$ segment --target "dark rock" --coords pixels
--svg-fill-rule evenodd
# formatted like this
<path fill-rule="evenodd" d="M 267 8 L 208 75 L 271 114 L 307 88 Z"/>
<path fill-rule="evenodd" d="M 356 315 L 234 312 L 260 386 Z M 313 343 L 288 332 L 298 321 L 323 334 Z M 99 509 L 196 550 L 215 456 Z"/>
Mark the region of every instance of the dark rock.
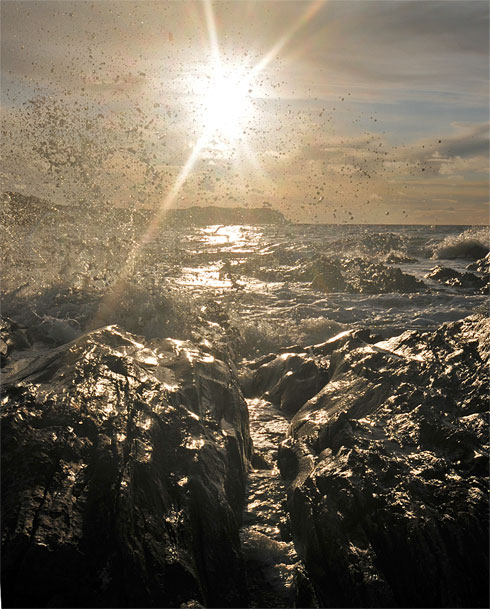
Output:
<path fill-rule="evenodd" d="M 377 263 L 361 258 L 355 258 L 344 262 L 344 275 L 349 285 L 349 291 L 356 293 L 367 293 L 371 294 L 382 293 L 411 293 L 425 291 L 426 287 L 424 283 L 413 276 L 402 271 L 397 267 L 388 267 L 383 264 Z"/>
<path fill-rule="evenodd" d="M 338 350 L 346 345 L 351 349 L 366 344 L 373 344 L 381 340 L 381 336 L 372 332 L 368 329 L 358 329 L 356 330 L 347 330 L 340 333 L 324 342 L 311 346 L 311 352 L 316 356 L 327 356 Z"/>
<path fill-rule="evenodd" d="M 198 602 L 194 600 L 190 600 L 190 601 L 181 604 L 179 609 L 206 609 L 203 605 Z"/>
<path fill-rule="evenodd" d="M 357 257 L 352 259 L 336 260 L 321 255 L 317 260 L 307 265 L 299 279 L 305 281 L 309 279 L 312 281 L 312 287 L 322 291 L 344 291 L 352 293 L 408 293 L 424 291 L 426 287 L 424 283 L 413 276 L 403 272 L 397 267 L 393 267 L 380 263 L 374 263 L 369 259 Z"/>
<path fill-rule="evenodd" d="M 488 277 L 478 277 L 470 272 L 466 272 L 459 275 L 459 277 L 446 281 L 447 285 L 454 287 L 458 287 L 464 289 L 470 289 L 474 290 L 478 293 L 483 293 L 482 291 L 486 289 L 488 285 Z"/>
<path fill-rule="evenodd" d="M 336 261 L 325 261 L 322 265 L 321 271 L 314 277 L 310 287 L 325 292 L 338 292 L 347 290 L 347 285 L 341 271 L 340 264 Z"/>
<path fill-rule="evenodd" d="M 449 287 L 454 287 L 473 290 L 481 294 L 488 286 L 488 277 L 479 277 L 469 272 L 461 273 L 451 268 L 436 266 L 424 277 L 440 282 Z"/>
<path fill-rule="evenodd" d="M 490 273 L 490 251 L 485 257 L 478 260 L 474 262 L 469 264 L 466 268 L 471 271 L 474 271 L 482 273 Z"/>
<path fill-rule="evenodd" d="M 413 263 L 417 262 L 417 259 L 398 253 L 394 252 L 390 252 L 384 259 L 384 263 L 389 264 L 406 264 Z"/>
<path fill-rule="evenodd" d="M 295 576 L 296 598 L 295 607 L 300 608 L 318 608 L 319 606 L 314 589 L 303 567 L 301 566 L 297 566 L 295 572 Z"/>
<path fill-rule="evenodd" d="M 295 568 L 295 554 L 291 550 L 292 545 L 274 539 L 257 531 L 251 531 L 242 539 L 243 551 L 246 559 L 247 577 L 250 591 L 251 607 L 264 607 L 273 608 L 296 607 L 295 601 L 296 591 L 294 574 Z"/>
<path fill-rule="evenodd" d="M 247 409 L 231 367 L 190 344 L 168 339 L 151 351 L 133 336 L 113 326 L 97 330 L 39 357 L 4 385 L 2 407 L 2 598 L 5 607 L 174 607 L 185 606 L 244 607 L 247 601 L 238 533 L 245 493 L 246 471 L 251 450 Z"/>
<path fill-rule="evenodd" d="M 255 450 L 254 451 L 251 457 L 251 466 L 255 469 L 262 469 L 269 470 L 273 468 L 273 464 L 268 460 L 266 456 L 259 451 Z"/>
<path fill-rule="evenodd" d="M 9 318 L 4 317 L 0 319 L 0 367 L 2 367 L 6 364 L 8 356 L 15 350 L 20 350 L 28 348 L 33 343 L 28 331 L 28 330 Z"/>
<path fill-rule="evenodd" d="M 330 382 L 296 414 L 291 423 L 289 436 L 279 450 L 279 467 L 289 483 L 288 506 L 296 547 L 308 570 L 320 607 L 488 607 L 488 378 L 490 347 L 490 320 L 478 315 L 459 322 L 446 324 L 433 333 L 407 332 L 396 338 L 371 346 L 364 343 L 354 348 L 347 340 L 330 356 Z"/>
<path fill-rule="evenodd" d="M 454 279 L 460 276 L 459 272 L 453 269 L 447 267 L 435 266 L 430 272 L 425 275 L 425 279 L 426 278 L 432 279 L 436 281 L 445 282 L 451 279 Z"/>
<path fill-rule="evenodd" d="M 314 358 L 303 353 L 283 353 L 254 370 L 253 375 L 247 379 L 247 397 L 263 397 L 286 413 L 293 414 L 309 399 L 317 393 L 325 384 L 328 380 L 328 373 L 320 358 Z"/>
<path fill-rule="evenodd" d="M 325 292 L 374 293 L 409 293 L 425 291 L 426 287 L 424 282 L 398 268 L 379 263 L 372 262 L 372 258 L 364 258 L 358 257 L 341 260 L 322 255 L 312 259 L 298 258 L 298 252 L 280 252 L 282 257 L 278 258 L 278 252 L 271 252 L 262 255 L 256 259 L 249 260 L 237 266 L 241 274 L 254 276 L 264 281 L 298 281 L 310 283 L 312 288 Z"/>

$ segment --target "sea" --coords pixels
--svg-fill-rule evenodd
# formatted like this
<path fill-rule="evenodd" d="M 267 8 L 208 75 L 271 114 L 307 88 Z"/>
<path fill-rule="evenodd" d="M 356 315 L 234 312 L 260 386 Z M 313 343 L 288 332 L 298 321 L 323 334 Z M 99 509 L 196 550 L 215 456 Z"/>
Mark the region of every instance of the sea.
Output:
<path fill-rule="evenodd" d="M 429 330 L 487 308 L 488 292 L 456 278 L 464 275 L 484 279 L 485 269 L 475 270 L 474 260 L 488 252 L 489 236 L 488 227 L 404 225 L 320 225 L 284 223 L 257 225 L 166 226 L 164 217 L 159 225 L 138 221 L 130 214 L 118 214 L 94 208 L 61 213 L 51 209 L 33 220 L 4 215 L 2 226 L 2 313 L 30 329 L 40 344 L 61 344 L 98 325 L 117 324 L 149 340 L 170 336 L 180 339 L 209 340 L 228 346 L 237 360 L 255 357 L 291 345 L 313 345 L 347 329 L 368 327 L 385 339 L 409 329 Z M 452 270 L 453 277 L 442 281 L 428 276 L 435 267 Z"/>

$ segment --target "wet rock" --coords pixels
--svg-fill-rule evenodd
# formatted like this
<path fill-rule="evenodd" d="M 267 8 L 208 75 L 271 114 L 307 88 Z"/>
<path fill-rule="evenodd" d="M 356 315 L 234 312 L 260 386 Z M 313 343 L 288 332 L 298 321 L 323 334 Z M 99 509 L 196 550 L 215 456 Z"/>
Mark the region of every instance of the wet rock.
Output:
<path fill-rule="evenodd" d="M 374 263 L 366 259 L 360 258 L 356 258 L 344 262 L 344 275 L 349 285 L 349 291 L 355 293 L 366 293 L 370 294 L 381 293 L 411 293 L 425 291 L 426 287 L 424 283 L 413 276 L 402 271 L 397 267 L 388 267 L 384 264 Z"/>
<path fill-rule="evenodd" d="M 319 358 L 314 358 L 304 353 L 290 353 L 286 352 L 270 360 L 262 358 L 263 364 L 257 368 L 254 362 L 250 363 L 254 373 L 248 375 L 246 385 L 247 397 L 263 397 L 286 413 L 293 414 L 309 399 L 317 393 L 325 384 L 328 380 L 328 372 Z"/>
<path fill-rule="evenodd" d="M 247 536 L 242 538 L 244 555 L 246 559 L 247 577 L 250 587 L 251 607 L 275 607 L 280 608 L 296 606 L 295 599 L 297 593 L 295 573 L 296 569 L 295 561 L 297 557 L 291 544 L 275 540 L 257 531 L 251 531 Z"/>
<path fill-rule="evenodd" d="M 394 252 L 390 252 L 384 259 L 384 264 L 408 264 L 417 262 L 417 259 L 413 258 L 401 253 Z"/>
<path fill-rule="evenodd" d="M 8 358 L 13 351 L 18 350 L 26 349 L 32 344 L 32 340 L 29 334 L 28 330 L 9 318 L 3 317 L 0 320 L 0 367 L 3 367 L 6 363 Z"/>
<path fill-rule="evenodd" d="M 313 288 L 325 292 L 335 292 L 346 291 L 347 285 L 345 280 L 342 274 L 340 264 L 336 261 L 324 261 L 319 272 L 313 279 L 311 286 Z"/>
<path fill-rule="evenodd" d="M 424 277 L 440 282 L 449 287 L 454 287 L 473 290 L 477 293 L 481 293 L 488 287 L 488 277 L 479 277 L 470 272 L 461 273 L 451 268 L 436 266 Z"/>
<path fill-rule="evenodd" d="M 458 277 L 447 282 L 448 286 L 472 290 L 479 294 L 485 294 L 488 290 L 488 276 L 484 277 L 478 277 L 473 274 L 469 272 L 465 272 Z"/>
<path fill-rule="evenodd" d="M 482 273 L 490 273 L 490 251 L 485 257 L 478 260 L 474 262 L 469 264 L 466 268 L 471 271 L 474 271 Z"/>
<path fill-rule="evenodd" d="M 324 255 L 306 259 L 297 257 L 297 253 L 293 252 L 288 256 L 283 255 L 279 263 L 274 253 L 263 254 L 258 260 L 248 261 L 237 266 L 238 271 L 246 275 L 251 275 L 265 281 L 279 281 L 286 282 L 293 281 L 308 282 L 313 289 L 325 292 L 372 293 L 413 293 L 427 290 L 424 282 L 396 267 L 389 266 L 385 264 L 372 262 L 372 257 L 363 258 L 357 257 L 340 260 Z M 414 260 L 407 259 L 406 262 Z"/>
<path fill-rule="evenodd" d="M 345 291 L 347 285 L 345 281 L 341 275 L 334 273 L 327 272 L 316 275 L 311 283 L 311 288 L 324 292 L 338 292 Z"/>
<path fill-rule="evenodd" d="M 192 600 L 189 601 L 181 604 L 179 609 L 205 609 L 205 607 L 200 603 L 199 602 L 192 599 Z"/>
<path fill-rule="evenodd" d="M 247 603 L 238 528 L 244 503 L 246 475 L 251 448 L 246 405 L 230 366 L 191 344 L 167 339 L 151 350 L 132 335 L 113 326 L 94 331 L 40 356 L 3 386 L 2 410 L 2 590 L 4 607 L 162 607 L 197 606 L 242 607 Z"/>
<path fill-rule="evenodd" d="M 460 274 L 459 272 L 453 269 L 447 267 L 435 266 L 430 272 L 425 275 L 425 279 L 426 278 L 432 279 L 436 281 L 445 282 L 451 279 L 457 278 Z"/>
<path fill-rule="evenodd" d="M 343 348 L 353 349 L 368 344 L 373 344 L 380 341 L 382 339 L 380 335 L 366 328 L 361 329 L 344 331 L 332 337 L 326 341 L 312 346 L 310 350 L 311 353 L 316 356 L 327 356 Z"/>
<path fill-rule="evenodd" d="M 374 345 L 342 343 L 330 356 L 330 382 L 293 417 L 287 440 L 280 446 L 279 457 L 280 470 L 289 482 L 288 506 L 296 547 L 307 568 L 321 607 L 488 607 L 488 402 L 487 385 L 490 350 L 490 320 L 479 315 L 444 325 L 434 333 L 406 332 L 398 337 Z"/>
<path fill-rule="evenodd" d="M 262 469 L 269 470 L 273 468 L 273 465 L 262 452 L 255 450 L 254 451 L 251 457 L 251 466 L 255 469 L 261 470 Z"/>
<path fill-rule="evenodd" d="M 408 293 L 424 291 L 426 287 L 424 283 L 413 276 L 402 271 L 397 267 L 393 267 L 380 263 L 374 263 L 370 259 L 357 257 L 343 260 L 334 260 L 325 256 L 321 256 L 307 267 L 299 279 L 306 280 L 310 278 L 313 288 L 323 291 L 343 291 L 353 293 Z"/>

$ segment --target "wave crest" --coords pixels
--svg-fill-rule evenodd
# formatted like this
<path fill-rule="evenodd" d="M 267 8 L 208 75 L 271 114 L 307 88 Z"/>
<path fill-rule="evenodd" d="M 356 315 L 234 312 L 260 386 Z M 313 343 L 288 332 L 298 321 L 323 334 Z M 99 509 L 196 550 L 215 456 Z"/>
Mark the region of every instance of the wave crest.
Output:
<path fill-rule="evenodd" d="M 434 248 L 432 259 L 452 259 L 461 258 L 477 260 L 486 256 L 489 251 L 489 233 L 487 228 L 480 228 L 476 229 L 472 228 L 465 231 L 456 236 L 452 235 L 447 237 Z"/>

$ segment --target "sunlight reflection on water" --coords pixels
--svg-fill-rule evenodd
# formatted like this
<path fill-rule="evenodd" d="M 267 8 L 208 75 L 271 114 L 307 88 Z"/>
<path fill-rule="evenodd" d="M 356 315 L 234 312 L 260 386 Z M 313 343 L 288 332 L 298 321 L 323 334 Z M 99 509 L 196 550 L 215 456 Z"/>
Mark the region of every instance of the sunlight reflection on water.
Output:
<path fill-rule="evenodd" d="M 256 227 L 248 225 L 212 225 L 204 228 L 199 231 L 198 242 L 206 249 L 213 246 L 227 246 L 220 249 L 224 251 L 247 251 L 245 252 L 255 251 L 263 232 Z"/>

